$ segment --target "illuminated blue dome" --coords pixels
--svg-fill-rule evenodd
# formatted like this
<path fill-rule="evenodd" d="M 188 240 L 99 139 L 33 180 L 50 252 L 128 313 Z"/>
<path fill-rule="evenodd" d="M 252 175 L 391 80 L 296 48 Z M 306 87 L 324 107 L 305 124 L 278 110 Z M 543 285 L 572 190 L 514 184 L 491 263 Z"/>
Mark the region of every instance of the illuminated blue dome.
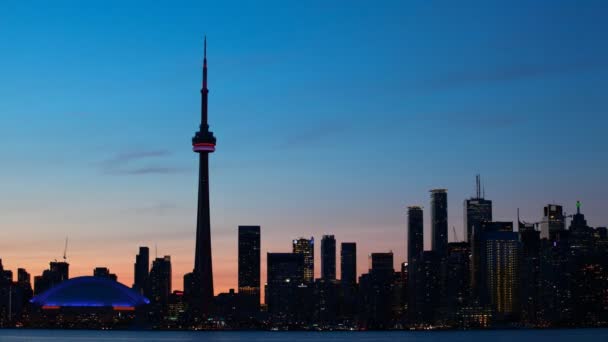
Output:
<path fill-rule="evenodd" d="M 44 307 L 130 307 L 132 308 L 143 305 L 148 304 L 149 300 L 135 291 L 120 283 L 107 278 L 88 276 L 83 276 L 70 279 L 65 281 L 33 298 L 31 303 Z"/>

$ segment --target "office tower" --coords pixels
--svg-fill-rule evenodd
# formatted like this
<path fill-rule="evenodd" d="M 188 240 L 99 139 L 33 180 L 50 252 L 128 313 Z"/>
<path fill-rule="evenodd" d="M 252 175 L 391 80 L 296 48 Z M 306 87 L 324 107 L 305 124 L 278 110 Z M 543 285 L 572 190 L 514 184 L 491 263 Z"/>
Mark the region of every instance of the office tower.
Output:
<path fill-rule="evenodd" d="M 549 204 L 544 207 L 544 216 L 540 224 L 541 239 L 545 239 L 556 240 L 559 236 L 565 229 L 565 220 L 562 206 L 554 204 Z"/>
<path fill-rule="evenodd" d="M 433 251 L 424 251 L 419 261 L 420 268 L 416 276 L 420 279 L 417 284 L 419 288 L 415 288 L 416 302 L 416 307 L 420 316 L 418 317 L 422 323 L 429 324 L 434 323 L 439 306 L 442 298 L 440 293 L 441 289 L 440 285 L 441 277 L 441 258 Z"/>
<path fill-rule="evenodd" d="M 416 317 L 421 317 L 420 305 L 417 305 L 419 300 L 418 296 L 422 292 L 421 287 L 423 283 L 422 268 L 422 263 L 419 262 L 424 250 L 423 229 L 423 211 L 421 206 L 408 206 L 408 239 L 407 243 L 408 267 L 408 281 L 407 285 L 408 291 L 408 315 L 412 321 Z"/>
<path fill-rule="evenodd" d="M 239 295 L 245 296 L 247 304 L 248 309 L 254 310 L 259 307 L 260 297 L 260 264 L 261 260 L 260 249 L 260 226 L 238 226 L 238 289 Z"/>
<path fill-rule="evenodd" d="M 446 278 L 447 287 L 445 302 L 450 313 L 454 313 L 466 304 L 470 292 L 469 287 L 470 283 L 469 279 L 470 269 L 470 245 L 466 242 L 453 242 L 448 244 L 448 254 L 446 264 L 447 275 Z"/>
<path fill-rule="evenodd" d="M 466 228 L 467 242 L 469 242 L 471 251 L 470 276 L 470 285 L 471 293 L 474 298 L 478 298 L 480 294 L 480 277 L 479 273 L 481 249 L 481 236 L 483 232 L 482 223 L 492 221 L 492 201 L 485 199 L 485 193 L 481 189 L 480 175 L 476 175 L 476 193 L 475 197 L 465 200 L 464 205 L 464 227 Z"/>
<path fill-rule="evenodd" d="M 369 272 L 360 276 L 360 296 L 361 306 L 359 310 L 360 319 L 364 322 L 366 329 L 385 329 L 391 326 L 393 316 L 392 312 L 393 306 L 395 274 L 393 263 L 393 252 L 387 253 L 373 253 L 369 255 Z"/>
<path fill-rule="evenodd" d="M 302 254 L 304 257 L 304 281 L 308 283 L 312 283 L 314 279 L 314 239 L 312 236 L 309 240 L 305 238 L 301 237 L 292 241 L 292 252 Z"/>
<path fill-rule="evenodd" d="M 485 199 L 485 193 L 482 193 L 481 189 L 480 176 L 476 175 L 476 196 L 472 198 L 465 200 L 464 205 L 464 226 L 466 230 L 467 241 L 471 244 L 474 228 L 484 221 L 492 221 L 492 201 Z"/>
<path fill-rule="evenodd" d="M 149 295 L 148 291 L 149 271 L 149 248 L 141 246 L 139 248 L 139 252 L 136 256 L 136 261 L 134 265 L 134 280 L 133 289 L 140 293 L 140 294 Z"/>
<path fill-rule="evenodd" d="M 540 232 L 535 230 L 534 224 L 527 223 L 520 220 L 518 210 L 518 232 L 521 249 L 521 260 L 520 275 L 519 279 L 520 287 L 519 299 L 522 323 L 530 324 L 534 324 L 538 322 L 538 318 L 537 313 L 540 308 L 539 304 L 540 296 L 540 251 L 541 245 L 540 236 Z"/>
<path fill-rule="evenodd" d="M 66 262 L 61 262 L 53 261 L 55 262 L 50 262 L 50 266 L 48 270 L 43 271 L 42 275 L 34 277 L 34 294 L 39 294 L 55 286 L 69 278 L 69 264 Z"/>
<path fill-rule="evenodd" d="M 268 306 L 268 312 L 271 316 L 289 320 L 293 318 L 302 309 L 302 298 L 299 294 L 298 289 L 304 282 L 303 276 L 304 262 L 304 255 L 296 253 L 267 253 L 267 285 L 265 302 Z"/>
<path fill-rule="evenodd" d="M 447 199 L 447 191 L 444 189 L 435 189 L 430 191 L 431 193 L 431 220 L 432 250 L 436 252 L 438 256 L 442 258 L 447 255 L 448 241 L 448 222 Z"/>
<path fill-rule="evenodd" d="M 321 243 L 321 278 L 325 280 L 336 280 L 336 241 L 334 235 L 323 235 Z"/>
<path fill-rule="evenodd" d="M 357 304 L 357 247 L 355 242 L 343 242 L 341 245 L 341 278 L 340 282 L 341 288 L 341 296 L 339 313 L 340 312 L 343 319 L 347 320 L 353 318 L 356 312 Z"/>
<path fill-rule="evenodd" d="M 341 245 L 341 280 L 342 284 L 356 284 L 357 273 L 356 252 L 356 243 L 352 242 L 342 242 Z"/>
<path fill-rule="evenodd" d="M 31 281 L 31 277 L 29 273 L 23 268 L 18 268 L 17 273 L 17 286 L 20 290 L 22 295 L 22 299 L 21 306 L 25 308 L 33 296 L 33 291 Z"/>
<path fill-rule="evenodd" d="M 499 317 L 508 317 L 518 312 L 518 303 L 519 295 L 518 291 L 519 281 L 519 258 L 520 248 L 518 238 L 518 234 L 515 232 L 495 230 L 483 232 L 481 239 L 482 248 L 480 270 L 481 268 L 482 300 L 485 303 L 490 304 Z"/>
<path fill-rule="evenodd" d="M 57 274 L 59 282 L 64 281 L 69 279 L 69 264 L 66 262 L 59 262 L 55 261 L 50 263 L 50 271 L 54 272 Z"/>
<path fill-rule="evenodd" d="M 371 253 L 369 257 L 369 267 L 370 271 L 375 272 L 385 272 L 394 273 L 393 255 L 392 251 L 387 253 Z"/>
<path fill-rule="evenodd" d="M 409 206 L 408 209 L 408 239 L 407 243 L 408 249 L 408 262 L 412 263 L 411 262 L 421 254 L 424 248 L 423 231 L 423 209 L 419 206 Z"/>
<path fill-rule="evenodd" d="M 30 284 L 31 282 L 31 277 L 29 273 L 23 268 L 18 268 L 18 273 L 17 282 L 20 283 L 25 283 Z"/>
<path fill-rule="evenodd" d="M 93 276 L 107 278 L 112 280 L 117 281 L 117 275 L 112 273 L 111 273 L 109 269 L 105 267 L 96 267 L 93 272 Z"/>
<path fill-rule="evenodd" d="M 190 298 L 193 302 L 191 304 L 195 316 L 202 315 L 206 315 L 210 313 L 214 295 L 213 282 L 210 224 L 209 179 L 209 154 L 215 151 L 216 139 L 213 134 L 209 129 L 208 120 L 208 98 L 207 77 L 206 38 L 205 39 L 203 69 L 203 82 L 201 92 L 201 122 L 199 130 L 192 139 L 193 151 L 199 154 L 198 199 L 195 259 L 193 274 L 191 278 L 193 284 Z"/>
<path fill-rule="evenodd" d="M 170 256 L 165 256 L 162 258 L 157 258 L 153 261 L 149 276 L 151 301 L 154 304 L 161 310 L 164 310 L 168 304 L 169 297 L 172 290 L 172 269 Z"/>

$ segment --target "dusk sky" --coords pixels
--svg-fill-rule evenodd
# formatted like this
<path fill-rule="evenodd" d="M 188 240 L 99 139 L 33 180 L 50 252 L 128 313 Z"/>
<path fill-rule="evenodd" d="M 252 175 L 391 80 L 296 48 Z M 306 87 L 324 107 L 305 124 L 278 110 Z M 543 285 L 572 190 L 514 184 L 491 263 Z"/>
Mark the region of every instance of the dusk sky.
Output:
<path fill-rule="evenodd" d="M 64 238 L 69 237 L 70 276 L 91 274 L 95 266 L 105 266 L 118 274 L 118 280 L 131 286 L 137 246 L 145 245 L 173 259 L 173 289 L 182 289 L 182 275 L 193 270 L 198 156 L 191 150 L 191 139 L 199 124 L 203 35 L 208 37 L 209 89 L 209 123 L 218 140 L 216 152 L 210 156 L 212 244 L 216 293 L 237 286 L 237 225 L 261 225 L 263 282 L 265 278 L 266 252 L 290 252 L 292 238 L 335 234 L 337 242 L 354 241 L 358 244 L 358 271 L 367 271 L 367 254 L 393 250 L 396 264 L 406 260 L 406 205 L 425 206 L 425 240 L 430 248 L 428 217 L 431 188 L 448 188 L 450 241 L 463 239 L 463 200 L 474 194 L 475 174 L 480 173 L 489 199 L 493 200 L 495 220 L 515 220 L 517 207 L 526 221 L 539 221 L 546 203 L 561 203 L 569 214 L 574 212 L 576 199 L 582 201 L 582 210 L 591 226 L 607 226 L 608 124 L 608 1 L 506 1 L 502 2 L 366 1 L 215 1 L 167 2 L 141 1 L 1 1 L 0 16 L 0 257 L 6 269 L 24 267 L 34 276 L 63 254 Z M 315 272 L 319 275 L 319 247 L 317 243 Z"/>

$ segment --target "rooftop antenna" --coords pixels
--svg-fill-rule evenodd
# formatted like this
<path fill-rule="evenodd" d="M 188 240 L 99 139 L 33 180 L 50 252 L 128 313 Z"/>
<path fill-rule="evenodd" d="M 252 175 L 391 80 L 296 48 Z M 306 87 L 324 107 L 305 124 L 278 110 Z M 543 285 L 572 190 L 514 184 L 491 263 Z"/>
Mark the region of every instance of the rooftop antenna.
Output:
<path fill-rule="evenodd" d="M 481 198 L 480 187 L 480 176 L 478 173 L 476 176 L 476 197 L 477 199 Z"/>
<path fill-rule="evenodd" d="M 158 254 L 157 243 L 155 243 L 155 259 L 158 258 Z"/>
<path fill-rule="evenodd" d="M 67 255 L 68 241 L 68 237 L 66 236 L 64 249 L 63 256 L 63 261 L 66 262 L 67 262 Z"/>

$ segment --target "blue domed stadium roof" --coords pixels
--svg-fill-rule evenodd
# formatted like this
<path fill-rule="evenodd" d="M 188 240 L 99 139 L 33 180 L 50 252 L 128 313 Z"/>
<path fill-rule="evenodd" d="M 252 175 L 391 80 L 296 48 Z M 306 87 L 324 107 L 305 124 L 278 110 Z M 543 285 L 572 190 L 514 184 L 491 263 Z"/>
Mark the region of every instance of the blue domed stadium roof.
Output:
<path fill-rule="evenodd" d="M 74 278 L 67 280 L 48 290 L 34 297 L 31 301 L 34 304 L 42 306 L 65 307 L 135 307 L 149 303 L 149 300 L 135 291 L 120 283 L 107 278 L 88 276 Z"/>

